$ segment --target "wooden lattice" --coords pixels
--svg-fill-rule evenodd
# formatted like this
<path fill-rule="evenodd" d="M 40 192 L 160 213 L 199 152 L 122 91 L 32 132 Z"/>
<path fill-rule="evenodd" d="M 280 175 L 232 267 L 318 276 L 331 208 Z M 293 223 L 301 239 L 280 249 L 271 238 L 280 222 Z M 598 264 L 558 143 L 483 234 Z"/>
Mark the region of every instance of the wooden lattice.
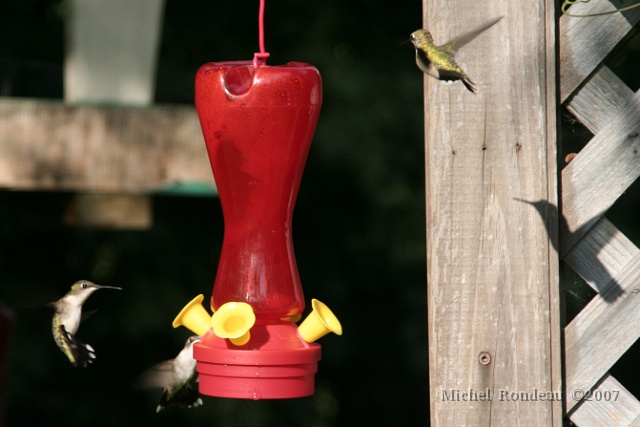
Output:
<path fill-rule="evenodd" d="M 565 328 L 565 371 L 566 409 L 570 419 L 579 426 L 640 426 L 640 401 L 607 372 L 640 336 L 640 250 L 603 215 L 617 199 L 640 175 L 640 91 L 633 93 L 602 61 L 640 19 L 640 9 L 636 8 L 625 12 L 591 18 L 560 17 L 560 96 L 570 112 L 595 135 L 585 148 L 562 170 L 562 208 L 565 225 L 561 233 L 561 258 L 599 293 Z M 577 4 L 570 8 L 571 14 L 591 14 L 620 8 L 620 4 L 603 0 Z M 583 394 L 590 398 L 580 400 Z"/>

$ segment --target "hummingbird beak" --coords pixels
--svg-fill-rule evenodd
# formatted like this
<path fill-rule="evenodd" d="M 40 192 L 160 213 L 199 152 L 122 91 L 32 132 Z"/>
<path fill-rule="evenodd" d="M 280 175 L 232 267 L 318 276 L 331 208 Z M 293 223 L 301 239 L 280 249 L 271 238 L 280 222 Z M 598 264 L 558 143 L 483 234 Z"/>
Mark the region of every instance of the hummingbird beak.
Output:
<path fill-rule="evenodd" d="M 107 286 L 97 285 L 95 286 L 99 289 L 109 289 L 122 290 L 122 288 L 121 287 Z"/>
<path fill-rule="evenodd" d="M 412 40 L 408 39 L 403 41 L 398 45 L 400 46 L 410 43 L 412 42 L 410 41 Z"/>
<path fill-rule="evenodd" d="M 530 205 L 535 205 L 535 202 L 530 201 L 518 198 L 513 197 L 515 198 L 512 199 L 520 202 L 526 203 Z"/>

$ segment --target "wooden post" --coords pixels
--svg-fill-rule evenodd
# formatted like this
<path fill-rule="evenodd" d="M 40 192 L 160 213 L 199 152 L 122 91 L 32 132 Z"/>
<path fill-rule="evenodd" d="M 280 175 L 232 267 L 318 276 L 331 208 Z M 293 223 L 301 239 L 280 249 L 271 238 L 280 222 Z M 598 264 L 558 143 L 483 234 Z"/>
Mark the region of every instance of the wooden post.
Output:
<path fill-rule="evenodd" d="M 500 0 L 494 2 L 423 0 L 424 28 L 431 31 L 437 46 L 502 14 L 505 18 L 458 52 L 457 61 L 479 87 L 476 95 L 466 90 L 460 82 L 448 85 L 425 75 L 425 127 L 429 352 L 431 425 L 436 427 L 463 426 L 562 426 L 561 331 L 559 311 L 556 140 L 555 9 L 553 0 L 522 2 Z"/>

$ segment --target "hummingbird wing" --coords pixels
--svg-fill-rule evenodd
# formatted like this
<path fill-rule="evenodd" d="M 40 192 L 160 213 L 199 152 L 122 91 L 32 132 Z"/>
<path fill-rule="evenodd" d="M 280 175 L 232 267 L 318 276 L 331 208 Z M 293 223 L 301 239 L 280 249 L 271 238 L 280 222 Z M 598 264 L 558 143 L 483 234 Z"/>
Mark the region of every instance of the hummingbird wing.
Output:
<path fill-rule="evenodd" d="M 88 344 L 84 344 L 67 331 L 64 325 L 59 325 L 59 332 L 57 340 L 56 338 L 56 343 L 74 366 L 86 367 L 94 361 L 96 357 L 94 349 Z"/>
<path fill-rule="evenodd" d="M 453 55 L 455 53 L 461 48 L 470 42 L 480 34 L 494 25 L 501 20 L 505 16 L 501 16 L 493 20 L 489 21 L 481 26 L 473 30 L 456 37 L 443 45 L 439 47 L 444 50 L 448 53 Z"/>
<path fill-rule="evenodd" d="M 156 413 L 161 411 L 170 404 L 175 404 L 180 407 L 196 407 L 202 405 L 202 401 L 194 383 L 199 378 L 196 372 L 189 381 L 185 382 L 182 386 L 178 385 L 174 388 L 175 380 L 173 370 L 173 360 L 168 360 L 163 362 L 158 363 L 138 377 L 132 387 L 141 388 L 164 388 L 163 393 L 156 409 Z"/>
<path fill-rule="evenodd" d="M 133 387 L 138 388 L 165 388 L 170 386 L 174 382 L 173 369 L 173 360 L 166 360 L 168 361 L 161 362 L 153 366 L 138 377 L 133 383 Z"/>
<path fill-rule="evenodd" d="M 433 76 L 431 77 L 439 78 L 439 71 L 437 67 L 433 64 L 426 53 L 421 49 L 416 49 L 416 63 L 419 69 L 428 75 Z"/>
<path fill-rule="evenodd" d="M 87 311 L 82 310 L 81 317 L 81 322 L 82 322 L 88 319 L 94 315 L 98 310 L 99 309 L 93 309 L 95 310 Z"/>

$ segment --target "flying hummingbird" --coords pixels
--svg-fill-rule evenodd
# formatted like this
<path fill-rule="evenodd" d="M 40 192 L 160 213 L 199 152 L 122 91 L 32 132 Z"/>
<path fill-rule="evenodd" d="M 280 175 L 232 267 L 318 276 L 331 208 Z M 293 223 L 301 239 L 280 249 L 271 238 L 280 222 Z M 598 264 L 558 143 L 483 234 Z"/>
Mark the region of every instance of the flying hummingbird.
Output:
<path fill-rule="evenodd" d="M 175 359 L 166 360 L 155 365 L 150 369 L 144 373 L 135 381 L 134 386 L 138 388 L 163 388 L 164 390 L 159 403 L 156 409 L 156 413 L 161 411 L 170 404 L 175 404 L 181 407 L 196 407 L 202 405 L 202 400 L 199 396 L 197 386 L 193 383 L 197 382 L 198 376 L 196 369 L 196 361 L 193 357 L 193 345 L 200 341 L 201 337 L 194 335 L 187 339 L 183 348 Z"/>
<path fill-rule="evenodd" d="M 62 351 L 74 366 L 87 367 L 96 357 L 94 349 L 88 344 L 83 343 L 77 339 L 75 335 L 80 325 L 82 318 L 82 305 L 92 293 L 99 289 L 115 289 L 120 290 L 123 288 L 108 286 L 100 286 L 86 280 L 79 280 L 72 285 L 71 289 L 65 296 L 49 304 L 55 308 L 52 324 L 52 331 L 55 342 Z"/>
<path fill-rule="evenodd" d="M 456 52 L 462 47 L 503 18 L 502 16 L 489 22 L 474 30 L 464 34 L 440 46 L 436 46 L 433 42 L 432 36 L 430 32 L 424 29 L 420 29 L 413 32 L 410 36 L 410 40 L 413 44 L 415 48 L 415 54 L 417 66 L 425 73 L 437 79 L 441 80 L 450 81 L 461 80 L 467 89 L 473 93 L 477 92 L 476 91 L 475 85 L 468 76 L 455 61 L 454 57 Z"/>

